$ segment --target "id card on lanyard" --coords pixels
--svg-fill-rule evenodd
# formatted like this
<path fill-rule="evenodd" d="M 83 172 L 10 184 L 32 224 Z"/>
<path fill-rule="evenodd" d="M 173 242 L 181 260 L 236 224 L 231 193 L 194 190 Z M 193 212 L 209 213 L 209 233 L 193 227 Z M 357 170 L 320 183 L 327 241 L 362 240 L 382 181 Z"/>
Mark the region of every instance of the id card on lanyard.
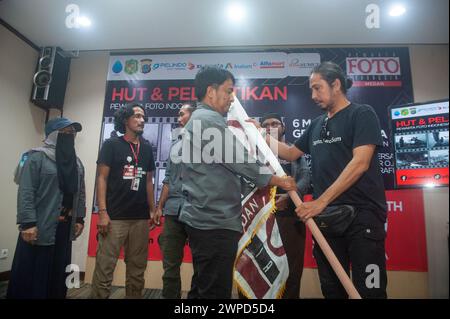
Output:
<path fill-rule="evenodd" d="M 140 178 L 135 177 L 135 178 L 132 179 L 131 186 L 131 190 L 136 191 L 140 190 L 139 189 Z"/>

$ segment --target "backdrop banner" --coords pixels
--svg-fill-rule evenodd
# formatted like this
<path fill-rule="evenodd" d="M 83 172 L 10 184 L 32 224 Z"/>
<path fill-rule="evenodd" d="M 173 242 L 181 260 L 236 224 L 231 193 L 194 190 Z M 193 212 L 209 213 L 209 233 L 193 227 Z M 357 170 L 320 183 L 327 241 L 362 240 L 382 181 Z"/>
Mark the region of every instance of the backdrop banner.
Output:
<path fill-rule="evenodd" d="M 350 101 L 372 105 L 381 122 L 383 141 L 378 157 L 388 199 L 387 248 L 387 264 L 389 270 L 427 271 L 425 232 L 422 190 L 394 190 L 394 159 L 389 137 L 388 107 L 413 102 L 413 95 L 409 53 L 408 48 L 398 47 L 384 48 L 340 48 L 296 49 L 279 51 L 247 52 L 152 54 L 135 54 L 111 55 L 107 76 L 102 128 L 99 146 L 109 137 L 119 135 L 113 128 L 113 113 L 131 101 L 142 103 L 146 112 L 146 122 L 143 137 L 151 143 L 156 163 L 155 178 L 155 196 L 159 199 L 171 141 L 171 130 L 176 127 L 177 113 L 183 103 L 195 101 L 194 77 L 203 65 L 215 65 L 228 69 L 236 78 L 235 93 L 248 115 L 257 118 L 268 112 L 278 112 L 282 117 L 286 127 L 286 141 L 293 142 L 299 137 L 314 118 L 323 112 L 312 101 L 309 86 L 309 76 L 313 67 L 324 61 L 332 61 L 340 65 L 354 84 L 347 94 Z M 149 233 L 149 260 L 162 260 L 157 240 L 161 228 L 157 227 Z M 93 257 L 96 253 L 96 227 L 91 227 L 88 255 Z M 305 256 L 305 267 L 316 267 L 311 253 L 311 241 L 309 236 Z M 97 207 L 94 199 L 91 226 L 95 226 Z M 191 256 L 187 247 L 184 261 L 191 262 Z"/>

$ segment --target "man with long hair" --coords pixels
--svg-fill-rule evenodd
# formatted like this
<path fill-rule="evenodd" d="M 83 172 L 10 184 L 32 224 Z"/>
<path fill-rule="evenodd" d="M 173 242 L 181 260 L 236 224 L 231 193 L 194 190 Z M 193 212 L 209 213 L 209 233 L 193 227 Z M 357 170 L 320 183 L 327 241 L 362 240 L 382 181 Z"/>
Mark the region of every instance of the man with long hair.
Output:
<path fill-rule="evenodd" d="M 153 174 L 155 167 L 151 145 L 142 138 L 145 120 L 145 113 L 143 107 L 136 103 L 130 103 L 124 108 L 117 111 L 114 115 L 114 122 L 115 130 L 125 135 L 111 138 L 104 142 L 97 161 L 98 167 L 97 185 L 98 217 L 97 227 L 99 235 L 95 268 L 92 286 L 92 298 L 109 298 L 113 274 L 120 252 L 120 248 L 124 246 L 126 270 L 126 298 L 141 298 L 145 282 L 144 273 L 147 265 L 149 226 L 152 227 L 155 212 L 154 199 Z"/>
<path fill-rule="evenodd" d="M 314 119 L 299 139 L 291 146 L 268 136 L 271 147 L 277 148 L 279 156 L 290 161 L 296 160 L 306 153 L 311 155 L 313 195 L 314 201 L 302 203 L 296 210 L 298 216 L 304 221 L 312 217 L 328 226 L 322 229 L 325 237 L 345 270 L 349 273 L 351 265 L 353 283 L 363 298 L 386 298 L 387 281 L 385 255 L 385 243 L 386 201 L 383 181 L 379 166 L 377 154 L 379 148 L 383 146 L 379 120 L 372 106 L 350 102 L 345 95 L 353 83 L 338 65 L 332 62 L 324 62 L 312 69 L 309 81 L 313 100 L 325 113 Z M 348 298 L 347 294 L 324 255 L 319 246 L 314 245 L 314 256 L 317 262 L 322 292 L 326 298 Z M 333 216 L 320 213 L 334 211 Z M 376 279 L 372 282 L 371 277 Z"/>

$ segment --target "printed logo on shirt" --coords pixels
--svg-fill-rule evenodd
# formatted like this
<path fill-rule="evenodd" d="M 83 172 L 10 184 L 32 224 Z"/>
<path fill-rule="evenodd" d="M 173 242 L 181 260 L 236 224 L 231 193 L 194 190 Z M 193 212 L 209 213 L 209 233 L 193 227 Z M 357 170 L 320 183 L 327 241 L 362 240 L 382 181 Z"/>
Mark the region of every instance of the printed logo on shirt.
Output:
<path fill-rule="evenodd" d="M 135 172 L 134 165 L 125 165 L 123 169 L 123 179 L 133 179 L 135 174 Z"/>
<path fill-rule="evenodd" d="M 320 144 L 330 144 L 337 143 L 342 141 L 342 138 L 340 137 L 333 137 L 329 139 L 323 139 L 325 140 L 320 139 L 313 141 L 313 146 L 316 146 Z"/>
<path fill-rule="evenodd" d="M 128 165 L 124 165 L 123 170 L 123 179 L 127 179 L 142 178 L 146 173 L 147 172 L 143 171 L 142 167 L 137 167 L 135 170 L 135 167 L 136 166 L 127 164 Z"/>

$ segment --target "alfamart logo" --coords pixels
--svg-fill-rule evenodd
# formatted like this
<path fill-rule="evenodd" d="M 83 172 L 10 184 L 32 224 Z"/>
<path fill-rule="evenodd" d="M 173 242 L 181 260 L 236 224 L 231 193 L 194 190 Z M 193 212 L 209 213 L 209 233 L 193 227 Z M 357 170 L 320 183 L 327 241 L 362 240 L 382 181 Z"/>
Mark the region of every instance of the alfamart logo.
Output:
<path fill-rule="evenodd" d="M 260 69 L 283 69 L 285 66 L 285 62 L 283 61 L 276 62 L 274 61 L 261 61 L 260 64 Z"/>
<path fill-rule="evenodd" d="M 381 57 L 346 57 L 346 67 L 347 75 L 354 79 L 354 86 L 375 87 L 383 86 L 386 87 L 399 87 L 402 85 L 401 78 L 401 66 L 399 57 L 388 57 L 385 56 Z"/>

